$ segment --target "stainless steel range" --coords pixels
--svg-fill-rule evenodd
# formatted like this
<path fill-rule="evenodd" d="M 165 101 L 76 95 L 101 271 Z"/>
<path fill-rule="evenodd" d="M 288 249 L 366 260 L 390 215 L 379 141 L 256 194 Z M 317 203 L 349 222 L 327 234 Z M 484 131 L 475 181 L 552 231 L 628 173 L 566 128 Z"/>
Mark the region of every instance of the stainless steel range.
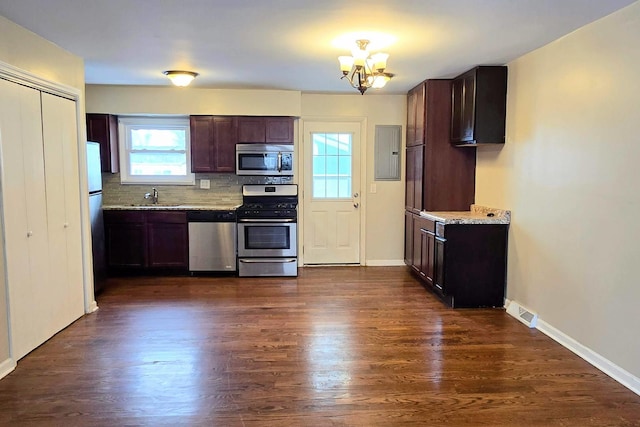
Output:
<path fill-rule="evenodd" d="M 297 213 L 298 193 L 296 184 L 268 184 L 264 185 L 243 185 L 243 205 L 237 210 L 238 232 L 238 276 L 297 276 Z"/>

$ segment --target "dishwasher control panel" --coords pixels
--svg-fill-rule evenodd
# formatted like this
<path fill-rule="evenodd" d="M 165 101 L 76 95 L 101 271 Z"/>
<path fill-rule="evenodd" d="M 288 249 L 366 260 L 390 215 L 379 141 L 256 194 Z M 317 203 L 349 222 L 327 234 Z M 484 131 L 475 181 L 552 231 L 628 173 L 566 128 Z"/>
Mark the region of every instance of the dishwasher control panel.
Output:
<path fill-rule="evenodd" d="M 187 222 L 236 222 L 236 210 L 201 210 L 197 211 L 187 211 Z"/>

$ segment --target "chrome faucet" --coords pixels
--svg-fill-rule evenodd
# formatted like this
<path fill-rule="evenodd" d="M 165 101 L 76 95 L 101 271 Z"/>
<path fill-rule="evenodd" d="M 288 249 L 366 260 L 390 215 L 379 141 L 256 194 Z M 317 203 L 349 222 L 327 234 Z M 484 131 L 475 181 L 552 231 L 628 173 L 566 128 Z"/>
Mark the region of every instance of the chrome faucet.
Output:
<path fill-rule="evenodd" d="M 145 193 L 144 198 L 147 199 L 151 198 L 153 204 L 157 204 L 158 202 L 158 191 L 155 187 L 153 188 L 152 189 L 152 193 Z"/>

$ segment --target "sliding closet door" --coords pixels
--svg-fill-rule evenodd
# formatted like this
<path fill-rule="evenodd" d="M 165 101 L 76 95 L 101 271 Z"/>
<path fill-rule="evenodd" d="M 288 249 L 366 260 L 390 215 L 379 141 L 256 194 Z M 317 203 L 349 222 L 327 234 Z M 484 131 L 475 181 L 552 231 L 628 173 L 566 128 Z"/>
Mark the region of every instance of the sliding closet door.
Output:
<path fill-rule="evenodd" d="M 75 102 L 58 96 L 42 93 L 43 146 L 46 196 L 46 213 L 49 235 L 49 249 L 50 277 L 46 292 L 49 296 L 49 334 L 54 334 L 84 314 L 84 298 L 82 268 L 82 247 L 80 223 L 80 202 L 77 143 L 76 109 Z"/>
<path fill-rule="evenodd" d="M 2 152 L 3 207 L 7 280 L 11 335 L 12 357 L 16 360 L 22 357 L 49 338 L 49 328 L 46 322 L 51 292 L 42 292 L 47 286 L 51 277 L 49 273 L 49 251 L 45 196 L 44 161 L 42 153 L 42 130 L 40 92 L 5 80 L 0 80 L 0 141 Z"/>

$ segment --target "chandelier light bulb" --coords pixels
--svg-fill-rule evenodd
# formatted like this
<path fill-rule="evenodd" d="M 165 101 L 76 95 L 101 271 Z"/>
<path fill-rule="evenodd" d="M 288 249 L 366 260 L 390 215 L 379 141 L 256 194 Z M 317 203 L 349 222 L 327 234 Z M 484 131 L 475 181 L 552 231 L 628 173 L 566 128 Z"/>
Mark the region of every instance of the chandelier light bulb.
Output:
<path fill-rule="evenodd" d="M 341 70 L 343 73 L 343 75 L 347 75 L 351 70 L 353 66 L 354 62 L 354 58 L 350 56 L 340 56 L 338 58 L 340 65 Z"/>
<path fill-rule="evenodd" d="M 383 53 L 377 53 L 373 55 L 372 54 L 371 59 L 373 63 L 373 68 L 379 72 L 384 72 L 384 69 L 386 69 L 386 65 L 389 54 Z"/>

